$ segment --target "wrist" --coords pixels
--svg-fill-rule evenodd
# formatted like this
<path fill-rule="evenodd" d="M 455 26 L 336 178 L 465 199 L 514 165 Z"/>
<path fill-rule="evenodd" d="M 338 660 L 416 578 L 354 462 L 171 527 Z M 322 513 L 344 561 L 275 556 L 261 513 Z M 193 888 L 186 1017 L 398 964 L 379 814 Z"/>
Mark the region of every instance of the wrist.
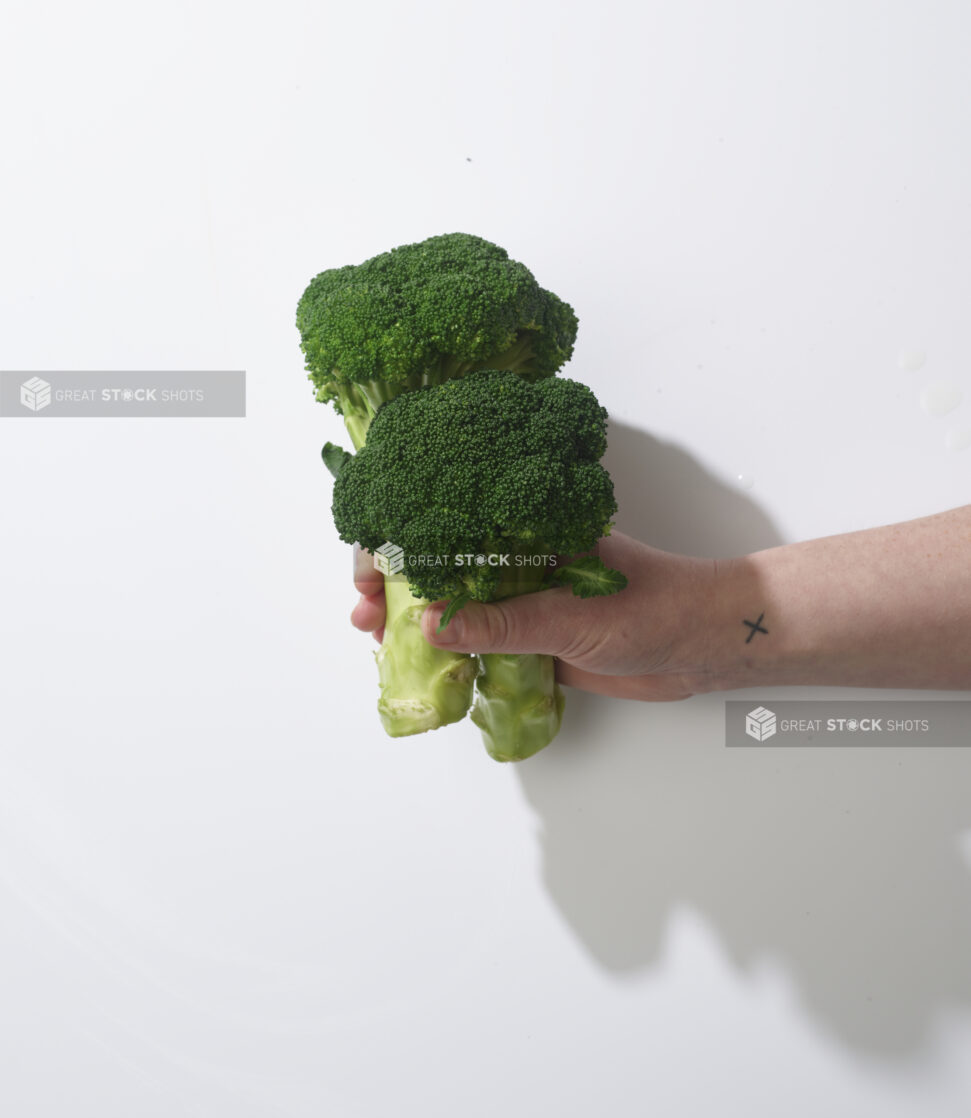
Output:
<path fill-rule="evenodd" d="M 711 691 L 720 691 L 797 682 L 812 651 L 798 647 L 786 625 L 773 573 L 783 558 L 784 548 L 776 548 L 731 559 L 713 561 L 711 594 L 704 624 L 707 636 L 705 665 Z"/>

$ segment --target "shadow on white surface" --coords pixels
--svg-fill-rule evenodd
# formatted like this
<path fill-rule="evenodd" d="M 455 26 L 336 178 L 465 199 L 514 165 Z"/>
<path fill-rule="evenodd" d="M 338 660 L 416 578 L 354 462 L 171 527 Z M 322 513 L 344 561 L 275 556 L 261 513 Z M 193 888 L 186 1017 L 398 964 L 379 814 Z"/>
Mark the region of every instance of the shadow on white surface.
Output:
<path fill-rule="evenodd" d="M 525 793 L 540 817 L 544 878 L 555 903 L 594 960 L 619 976 L 661 967 L 671 911 L 688 904 L 708 920 L 732 961 L 750 972 L 769 959 L 785 967 L 816 1025 L 860 1053 L 893 1059 L 916 1054 L 930 1043 L 937 1013 L 971 1008 L 971 880 L 960 850 L 961 834 L 971 826 L 971 754 L 967 749 L 725 749 L 724 700 L 755 692 L 702 696 L 675 705 L 620 702 L 569 690 L 565 726 L 554 747 L 517 768 Z M 683 451 L 614 423 L 609 461 L 623 511 L 618 527 L 664 548 L 703 555 L 737 554 L 781 542 L 771 522 L 746 494 L 728 489 Z M 873 692 L 827 689 L 785 689 L 785 697 L 848 698 Z"/>

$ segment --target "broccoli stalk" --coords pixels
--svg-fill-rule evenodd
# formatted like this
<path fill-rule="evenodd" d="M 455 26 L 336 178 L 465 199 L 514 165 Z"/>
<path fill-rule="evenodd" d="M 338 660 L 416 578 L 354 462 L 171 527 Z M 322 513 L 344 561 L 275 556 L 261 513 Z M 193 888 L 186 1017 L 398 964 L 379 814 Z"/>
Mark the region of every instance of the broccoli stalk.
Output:
<path fill-rule="evenodd" d="M 480 654 L 481 669 L 476 682 L 477 699 L 469 717 L 481 728 L 486 749 L 495 760 L 512 761 L 528 758 L 551 742 L 559 730 L 565 700 L 555 679 L 554 658 L 544 654 Z M 570 585 L 577 596 L 589 597 L 615 593 L 627 586 L 626 576 L 607 568 L 600 558 L 587 556 L 564 565 L 540 568 L 529 566 L 522 568 L 528 573 L 503 588 L 496 598 L 528 593 L 554 585 Z M 442 629 L 465 601 L 454 598 L 452 612 L 443 616 Z"/>
<path fill-rule="evenodd" d="M 386 616 L 384 640 L 375 655 L 379 674 L 380 694 L 378 708 L 382 724 L 388 735 L 396 737 L 425 732 L 462 719 L 468 711 L 478 667 L 475 657 L 457 654 L 434 647 L 426 641 L 421 629 L 421 617 L 427 604 L 414 596 L 406 580 L 398 575 L 385 578 Z"/>
<path fill-rule="evenodd" d="M 497 761 L 513 761 L 528 758 L 551 742 L 560 728 L 565 699 L 555 679 L 553 658 L 547 655 L 526 654 L 480 653 L 480 672 L 476 682 L 476 700 L 469 717 L 480 729 L 487 752 Z M 505 577 L 493 595 L 492 600 L 538 591 L 548 584 L 548 566 L 529 562 L 515 568 L 513 577 Z M 531 561 L 538 556 L 519 553 L 514 558 Z M 443 615 L 443 626 L 449 624 Z"/>
<path fill-rule="evenodd" d="M 476 686 L 477 698 L 469 716 L 481 730 L 485 747 L 492 758 L 498 761 L 518 761 L 532 756 L 551 742 L 560 729 L 564 703 L 563 694 L 555 680 L 553 657 L 535 654 L 503 654 L 491 653 L 481 656 L 482 670 Z"/>
<path fill-rule="evenodd" d="M 377 382 L 366 385 L 358 385 L 351 383 L 334 383 L 333 388 L 335 406 L 343 416 L 345 425 L 355 450 L 359 450 L 365 444 L 368 427 L 378 408 L 382 404 L 396 395 L 391 386 Z"/>
<path fill-rule="evenodd" d="M 623 589 L 626 579 L 589 556 L 566 566 L 555 565 L 555 556 L 589 551 L 608 530 L 617 507 L 610 478 L 598 461 L 606 448 L 606 414 L 588 387 L 557 377 L 529 382 L 511 372 L 489 370 L 399 396 L 375 414 L 364 448 L 343 463 L 335 482 L 332 507 L 340 538 L 372 549 L 389 540 L 404 550 L 406 577 L 412 593 L 426 600 L 449 599 L 443 624 L 468 600 L 488 602 L 566 582 L 583 596 Z M 563 703 L 549 656 L 485 654 L 473 718 L 483 731 L 487 750 L 496 760 L 520 760 L 544 748 L 558 732 Z M 414 631 L 411 613 L 398 631 L 400 601 L 389 602 L 388 669 L 401 693 L 416 685 L 407 664 L 411 651 L 398 656 L 394 644 Z M 427 703 L 427 688 L 420 681 L 415 699 Z"/>
<path fill-rule="evenodd" d="M 320 402 L 330 401 L 343 418 L 355 450 L 363 448 L 371 422 L 382 406 L 402 394 L 459 378 L 484 367 L 509 370 L 530 381 L 553 376 L 572 353 L 578 323 L 571 307 L 540 286 L 526 267 L 510 259 L 504 249 L 477 236 L 453 233 L 398 247 L 357 265 L 326 270 L 311 280 L 298 305 L 297 322 L 308 373 Z M 387 633 L 396 634 L 378 658 L 383 719 L 391 734 L 417 733 L 462 718 L 471 703 L 475 663 L 465 654 L 438 652 L 433 656 L 414 643 L 412 602 L 404 602 L 389 584 Z M 344 463 L 341 450 L 324 447 L 324 461 L 334 471 Z M 395 651 L 410 646 L 413 665 L 406 670 L 403 651 Z M 416 681 L 422 669 L 427 670 L 425 694 Z M 393 536 L 373 542 L 378 547 Z"/>

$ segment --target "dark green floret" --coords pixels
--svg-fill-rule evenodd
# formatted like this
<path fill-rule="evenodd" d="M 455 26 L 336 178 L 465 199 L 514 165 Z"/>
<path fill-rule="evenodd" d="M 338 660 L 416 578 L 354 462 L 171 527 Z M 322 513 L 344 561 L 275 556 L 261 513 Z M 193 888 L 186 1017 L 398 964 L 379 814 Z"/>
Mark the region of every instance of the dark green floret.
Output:
<path fill-rule="evenodd" d="M 480 371 L 440 386 L 421 389 L 395 399 L 376 414 L 364 447 L 343 465 L 334 486 L 333 513 L 341 538 L 373 550 L 391 540 L 412 560 L 404 571 L 415 594 L 433 600 L 464 595 L 483 602 L 538 586 L 552 576 L 542 558 L 587 552 L 606 533 L 617 508 L 610 477 L 598 461 L 606 448 L 606 413 L 587 386 L 559 377 L 530 383 L 510 372 Z M 489 556 L 509 555 L 508 564 L 490 565 Z M 448 563 L 430 560 L 449 555 Z"/>
<path fill-rule="evenodd" d="M 297 321 L 308 372 L 319 401 L 331 401 L 343 416 L 356 448 L 362 445 L 371 420 L 382 403 L 421 386 L 437 384 L 485 367 L 511 370 L 530 381 L 552 376 L 572 354 L 578 321 L 571 307 L 539 285 L 527 267 L 511 259 L 503 248 L 470 234 L 451 233 L 395 248 L 357 265 L 325 270 L 312 280 L 298 304 Z"/>

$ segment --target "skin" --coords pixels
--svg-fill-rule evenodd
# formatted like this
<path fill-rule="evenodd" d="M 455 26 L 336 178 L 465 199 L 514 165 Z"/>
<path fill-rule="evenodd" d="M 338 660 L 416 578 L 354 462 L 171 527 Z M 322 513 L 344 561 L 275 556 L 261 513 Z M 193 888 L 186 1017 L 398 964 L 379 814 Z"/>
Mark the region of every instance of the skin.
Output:
<path fill-rule="evenodd" d="M 896 688 L 971 689 L 971 505 L 917 520 L 772 548 L 730 560 L 701 559 L 664 552 L 616 531 L 600 542 L 599 553 L 608 565 L 627 574 L 629 586 L 617 595 L 581 600 L 568 587 L 547 590 L 488 605 L 469 602 L 441 634 L 434 633 L 445 603 L 432 604 L 423 615 L 423 633 L 432 644 L 462 652 L 529 652 L 555 655 L 561 684 L 616 697 L 645 700 L 674 700 L 705 692 L 769 685 L 835 685 Z M 355 549 L 355 584 L 362 597 L 352 612 L 352 624 L 381 640 L 384 615 L 383 581 L 367 554 Z"/>

